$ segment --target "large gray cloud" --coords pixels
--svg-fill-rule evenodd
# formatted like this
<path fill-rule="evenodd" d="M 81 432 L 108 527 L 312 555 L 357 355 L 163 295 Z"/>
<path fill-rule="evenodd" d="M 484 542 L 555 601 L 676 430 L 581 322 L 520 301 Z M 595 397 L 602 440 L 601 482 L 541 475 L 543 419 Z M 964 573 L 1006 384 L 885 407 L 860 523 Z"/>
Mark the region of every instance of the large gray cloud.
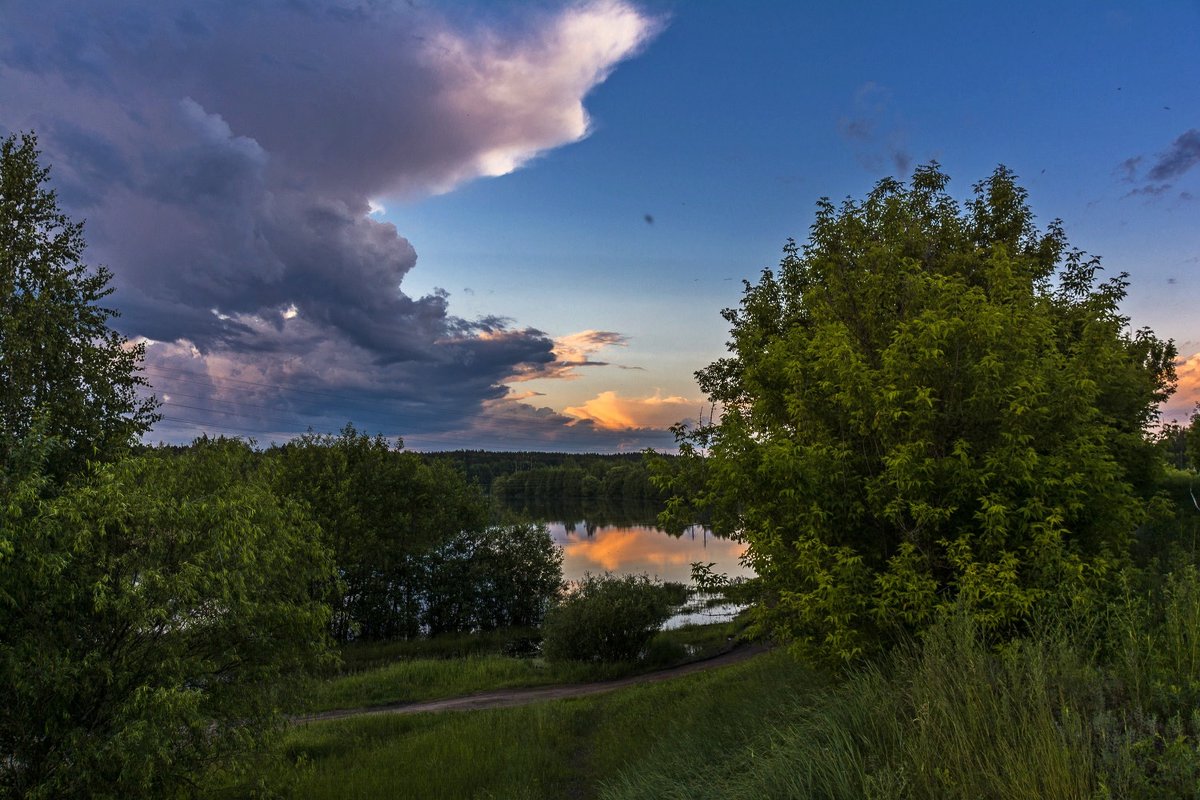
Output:
<path fill-rule="evenodd" d="M 434 432 L 460 426 L 507 393 L 504 382 L 516 374 L 541 374 L 557 362 L 553 342 L 535 329 L 517 328 L 500 316 L 464 321 L 449 314 L 444 293 L 410 298 L 400 285 L 417 260 L 414 248 L 391 224 L 369 217 L 372 198 L 442 192 L 472 178 L 508 173 L 542 151 L 588 135 L 585 94 L 654 35 L 656 22 L 621 0 L 539 9 L 466 24 L 409 4 L 350 0 L 192 3 L 175 0 L 137 6 L 115 0 L 7 3 L 0 33 L 0 129 L 37 131 L 67 211 L 88 221 L 89 257 L 114 269 L 123 331 L 151 339 L 147 370 L 162 393 L 175 396 L 165 410 L 178 421 L 220 409 L 230 429 L 271 433 L 367 408 L 376 428 Z"/>

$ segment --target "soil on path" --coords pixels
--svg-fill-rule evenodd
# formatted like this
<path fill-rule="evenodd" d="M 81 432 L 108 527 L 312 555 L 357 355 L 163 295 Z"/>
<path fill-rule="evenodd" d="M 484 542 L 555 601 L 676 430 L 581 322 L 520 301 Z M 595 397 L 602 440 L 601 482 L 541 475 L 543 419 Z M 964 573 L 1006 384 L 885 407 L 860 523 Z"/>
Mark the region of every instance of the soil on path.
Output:
<path fill-rule="evenodd" d="M 292 724 L 302 724 L 378 714 L 408 714 L 490 709 L 524 705 L 538 702 L 590 696 L 636 685 L 659 682 L 702 671 L 734 664 L 766 651 L 767 647 L 759 644 L 738 647 L 716 656 L 671 668 L 608 681 L 529 688 L 494 690 L 456 697 L 351 709 L 334 710 L 293 717 Z"/>

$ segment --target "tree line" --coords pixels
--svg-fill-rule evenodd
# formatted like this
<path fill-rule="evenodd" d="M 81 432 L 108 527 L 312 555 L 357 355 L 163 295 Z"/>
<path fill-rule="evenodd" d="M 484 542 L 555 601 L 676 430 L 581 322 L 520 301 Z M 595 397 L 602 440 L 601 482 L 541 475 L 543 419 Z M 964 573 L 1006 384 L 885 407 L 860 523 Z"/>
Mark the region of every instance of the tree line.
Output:
<path fill-rule="evenodd" d="M 636 504 L 659 504 L 666 498 L 651 481 L 641 453 L 602 454 L 577 454 L 538 452 L 498 452 L 462 450 L 425 454 L 426 460 L 453 463 L 468 480 L 477 484 L 499 501 L 512 506 L 542 505 L 562 499 L 572 502 L 603 500 Z"/>

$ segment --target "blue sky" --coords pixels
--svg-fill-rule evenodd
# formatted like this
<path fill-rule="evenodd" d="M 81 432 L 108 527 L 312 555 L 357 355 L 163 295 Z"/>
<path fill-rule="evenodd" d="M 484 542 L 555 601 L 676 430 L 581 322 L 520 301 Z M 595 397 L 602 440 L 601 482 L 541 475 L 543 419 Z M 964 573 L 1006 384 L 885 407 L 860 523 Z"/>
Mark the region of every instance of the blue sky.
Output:
<path fill-rule="evenodd" d="M 1181 392 L 1167 413 L 1177 416 L 1200 399 L 1200 277 L 1200 3 L 689 3 L 369 4 L 315 2 L 243 4 L 5 3 L 0 31 L 0 131 L 36 130 L 69 211 L 87 219 L 92 252 L 116 272 L 124 332 L 149 339 L 148 373 L 168 401 L 158 437 L 181 440 L 204 428 L 277 439 L 307 428 L 334 429 L 347 419 L 418 446 L 617 450 L 669 444 L 668 423 L 697 414 L 703 402 L 691 374 L 724 353 L 721 308 L 737 303 L 741 281 L 776 263 L 786 238 L 804 239 L 817 197 L 861 196 L 876 180 L 937 158 L 960 198 L 1001 162 L 1016 171 L 1042 223 L 1061 217 L 1073 244 L 1103 257 L 1107 271 L 1131 273 L 1128 314 L 1180 345 Z"/>

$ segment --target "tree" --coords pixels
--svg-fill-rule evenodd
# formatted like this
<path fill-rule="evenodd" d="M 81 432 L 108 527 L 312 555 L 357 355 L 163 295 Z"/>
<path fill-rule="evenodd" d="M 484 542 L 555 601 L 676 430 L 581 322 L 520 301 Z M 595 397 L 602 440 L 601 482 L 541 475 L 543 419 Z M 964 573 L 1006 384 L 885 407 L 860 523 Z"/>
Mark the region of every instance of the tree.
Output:
<path fill-rule="evenodd" d="M 764 593 L 760 621 L 774 631 L 843 658 L 855 657 L 899 630 L 919 630 L 950 605 L 965 604 L 988 631 L 1011 631 L 1047 602 L 1078 602 L 1124 554 L 1160 462 L 1146 432 L 1173 386 L 1174 347 L 1146 330 L 1132 331 L 1118 307 L 1127 287 L 1125 274 L 1097 283 L 1098 261 L 1069 246 L 1059 221 L 1038 232 L 1023 189 L 1004 167 L 974 187 L 974 197 L 962 207 L 946 193 L 947 177 L 933 164 L 916 170 L 910 185 L 883 179 L 862 202 L 820 200 L 809 240 L 802 248 L 789 241 L 778 271 L 765 270 L 756 286 L 747 282 L 740 307 L 723 312 L 731 326 L 730 355 L 696 374 L 701 387 L 725 412 L 719 423 L 684 432 L 676 482 L 697 484 L 694 496 L 673 502 L 668 515 L 711 514 L 715 529 L 744 537 Z"/>
<path fill-rule="evenodd" d="M 38 474 L 27 476 L 0 502 L 0 795 L 36 798 L 193 796 L 207 768 L 242 764 L 279 724 L 280 693 L 330 657 L 324 586 L 334 580 L 333 566 L 315 525 L 298 504 L 275 497 L 267 464 L 240 441 L 202 440 L 181 454 L 152 454 L 102 466 L 48 498 Z"/>
<path fill-rule="evenodd" d="M 431 635 L 452 632 L 488 631 L 504 628 L 538 626 L 562 585 L 562 552 L 543 525 L 513 524 L 461 530 L 453 534 L 446 543 L 427 555 L 428 572 L 424 588 L 423 619 Z"/>
<path fill-rule="evenodd" d="M 329 598 L 334 608 L 333 632 L 341 642 L 354 638 L 376 639 L 420 636 L 429 556 L 462 530 L 481 530 L 486 520 L 486 506 L 480 493 L 472 487 L 446 462 L 425 463 L 416 453 L 403 452 L 400 440 L 395 448 L 381 436 L 372 437 L 348 424 L 338 436 L 307 434 L 271 452 L 279 464 L 279 491 L 308 507 L 319 524 L 344 582 L 336 597 Z"/>
<path fill-rule="evenodd" d="M 1184 429 L 1185 433 L 1187 459 L 1193 470 L 1200 471 L 1200 405 L 1197 405 L 1190 418 L 1188 427 Z"/>
<path fill-rule="evenodd" d="M 128 446 L 157 420 L 154 398 L 138 398 L 137 388 L 147 384 L 137 371 L 144 354 L 143 345 L 133 345 L 107 325 L 116 312 L 98 304 L 112 292 L 110 272 L 103 267 L 93 270 L 83 263 L 84 241 L 82 224 L 71 222 L 58 208 L 55 192 L 47 187 L 49 169 L 40 166 L 34 135 L 9 136 L 0 143 L 0 472 L 7 473 L 18 443 L 38 424 L 42 433 L 58 438 L 63 446 L 48 468 L 58 478 L 80 471 L 87 460 L 111 460 L 127 450 Z"/>

